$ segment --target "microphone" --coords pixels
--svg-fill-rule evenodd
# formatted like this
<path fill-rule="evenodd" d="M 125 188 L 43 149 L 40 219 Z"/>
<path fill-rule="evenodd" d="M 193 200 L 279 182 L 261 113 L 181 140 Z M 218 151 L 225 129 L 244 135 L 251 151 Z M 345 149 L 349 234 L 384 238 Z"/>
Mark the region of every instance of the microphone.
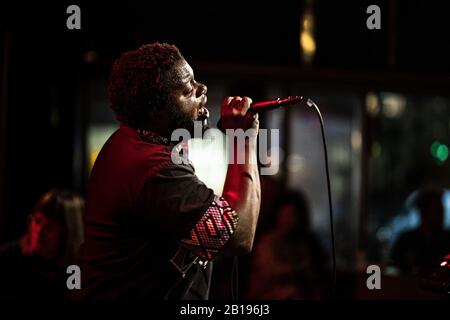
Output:
<path fill-rule="evenodd" d="M 300 103 L 309 99 L 302 97 L 304 96 L 290 96 L 287 98 L 279 98 L 274 100 L 270 100 L 258 102 L 253 102 L 250 106 L 250 107 L 249 111 L 255 113 L 262 111 L 266 111 L 276 109 L 282 106 L 285 106 Z"/>
<path fill-rule="evenodd" d="M 248 111 L 254 113 L 276 109 L 282 106 L 286 106 L 305 102 L 306 105 L 310 107 L 315 106 L 314 102 L 310 99 L 302 96 L 290 96 L 286 98 L 277 98 L 277 99 L 258 102 L 253 102 L 250 106 Z M 221 119 L 218 120 L 217 126 L 220 131 L 225 132 L 222 127 L 221 123 Z"/>

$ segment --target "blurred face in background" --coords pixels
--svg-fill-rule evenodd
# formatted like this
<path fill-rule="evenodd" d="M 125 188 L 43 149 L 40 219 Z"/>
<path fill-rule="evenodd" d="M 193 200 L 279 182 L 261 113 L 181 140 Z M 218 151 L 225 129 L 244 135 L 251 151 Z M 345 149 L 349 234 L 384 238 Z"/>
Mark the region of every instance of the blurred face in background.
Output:
<path fill-rule="evenodd" d="M 29 250 L 31 253 L 39 256 L 47 260 L 53 260 L 59 258 L 62 252 L 62 249 L 64 245 L 64 228 L 61 222 L 43 215 L 40 211 L 35 211 L 31 216 L 29 224 L 29 233 L 30 237 Z"/>

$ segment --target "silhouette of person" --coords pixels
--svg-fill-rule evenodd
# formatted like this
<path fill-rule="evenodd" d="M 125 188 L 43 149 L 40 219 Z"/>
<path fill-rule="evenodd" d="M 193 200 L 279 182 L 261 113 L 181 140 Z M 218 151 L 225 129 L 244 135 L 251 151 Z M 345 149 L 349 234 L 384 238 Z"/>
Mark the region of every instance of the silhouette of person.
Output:
<path fill-rule="evenodd" d="M 249 284 L 248 294 L 251 299 L 319 299 L 323 297 L 323 289 L 322 282 L 326 267 L 324 251 L 311 228 L 309 216 L 310 212 L 308 203 L 304 194 L 299 192 L 287 192 L 281 196 L 274 212 L 274 228 L 262 236 L 256 247 Z"/>
<path fill-rule="evenodd" d="M 28 299 L 68 299 L 69 291 L 66 286 L 66 267 L 76 262 L 78 251 L 83 239 L 83 230 L 82 217 L 84 210 L 84 201 L 80 196 L 65 190 L 53 189 L 46 193 L 38 200 L 33 212 L 29 216 L 27 231 L 20 240 L 3 245 L 0 249 L 0 299 L 6 299 L 10 300 L 23 298 Z"/>
<path fill-rule="evenodd" d="M 450 232 L 444 230 L 444 208 L 442 199 L 444 190 L 439 188 L 430 187 L 421 189 L 416 192 L 409 198 L 411 205 L 419 210 L 420 216 L 420 226 L 413 230 L 405 232 L 399 236 L 393 247 L 391 256 L 394 266 L 404 273 L 416 274 L 434 267 L 438 266 L 442 258 L 450 252 Z"/>

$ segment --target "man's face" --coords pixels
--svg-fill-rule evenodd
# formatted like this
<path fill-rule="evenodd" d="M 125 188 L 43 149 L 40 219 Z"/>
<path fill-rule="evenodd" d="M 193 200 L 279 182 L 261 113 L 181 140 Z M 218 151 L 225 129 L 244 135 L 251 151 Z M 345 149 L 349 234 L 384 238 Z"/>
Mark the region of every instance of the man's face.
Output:
<path fill-rule="evenodd" d="M 193 71 L 190 65 L 183 59 L 172 68 L 170 76 L 174 84 L 169 99 L 169 124 L 171 131 L 180 128 L 188 129 L 193 135 L 194 121 L 203 121 L 203 130 L 206 130 L 209 113 L 205 106 L 207 101 L 207 88 L 205 85 L 195 81 Z"/>

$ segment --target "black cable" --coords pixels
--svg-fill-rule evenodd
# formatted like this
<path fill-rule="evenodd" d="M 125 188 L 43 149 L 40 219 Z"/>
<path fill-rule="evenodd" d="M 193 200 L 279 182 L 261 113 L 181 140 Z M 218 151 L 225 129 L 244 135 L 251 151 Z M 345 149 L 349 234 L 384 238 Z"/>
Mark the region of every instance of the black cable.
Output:
<path fill-rule="evenodd" d="M 329 171 L 328 158 L 327 146 L 322 115 L 318 107 L 311 99 L 307 99 L 306 102 L 307 106 L 314 108 L 318 116 L 321 127 L 321 132 L 324 151 L 324 156 L 326 173 L 327 183 L 327 188 L 329 204 L 330 222 L 331 239 L 332 249 L 332 261 L 333 279 L 331 293 L 331 297 L 333 298 L 335 293 L 337 273 L 336 268 L 335 240 L 334 231 L 334 227 L 332 206 L 331 187 Z M 234 257 L 231 280 L 231 290 L 232 300 L 238 300 L 238 257 Z"/>
<path fill-rule="evenodd" d="M 327 187 L 329 204 L 330 220 L 331 237 L 332 251 L 332 257 L 333 279 L 331 293 L 331 298 L 333 298 L 335 293 L 336 285 L 336 280 L 337 276 L 336 271 L 336 263 L 335 244 L 334 229 L 333 216 L 332 205 L 331 190 L 329 170 L 328 161 L 327 147 L 324 129 L 324 125 L 322 116 L 320 111 L 318 107 L 311 99 L 307 99 L 306 102 L 307 106 L 314 107 L 319 119 L 321 127 L 322 138 L 324 150 L 325 166 L 326 169 Z"/>

